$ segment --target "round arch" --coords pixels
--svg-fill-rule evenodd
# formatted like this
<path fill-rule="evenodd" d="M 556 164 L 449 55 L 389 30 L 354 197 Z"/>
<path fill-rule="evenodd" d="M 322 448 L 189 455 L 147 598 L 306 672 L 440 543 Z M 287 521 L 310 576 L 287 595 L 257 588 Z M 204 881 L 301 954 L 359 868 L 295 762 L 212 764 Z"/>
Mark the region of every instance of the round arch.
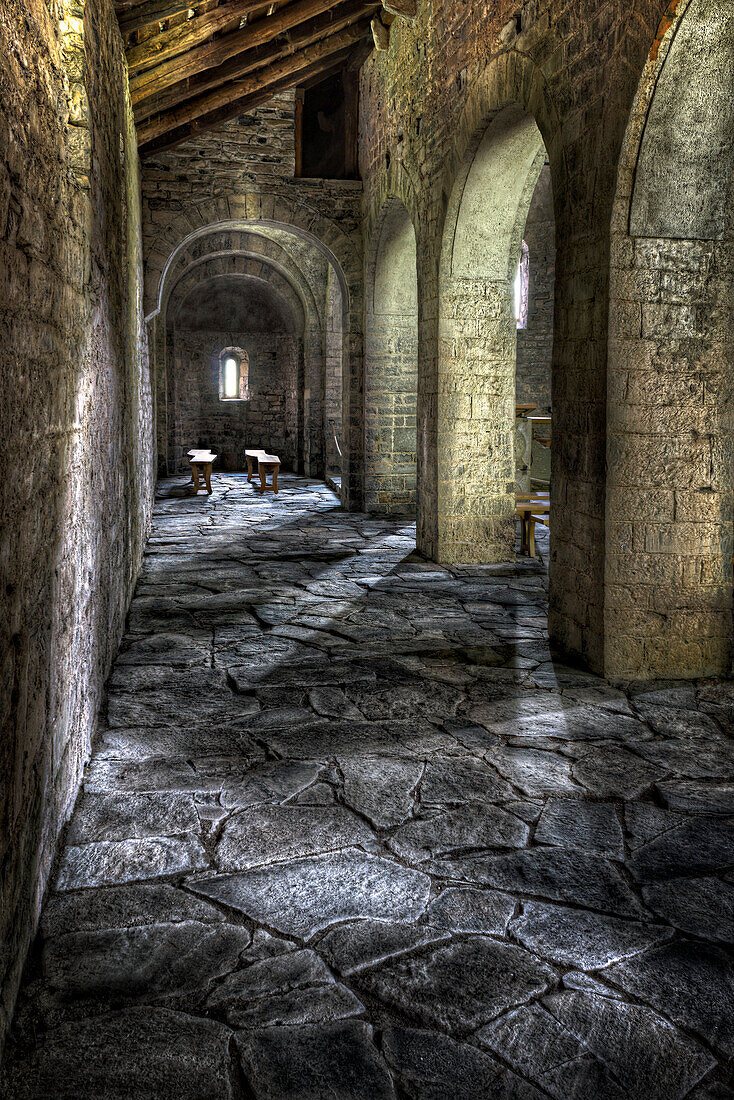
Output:
<path fill-rule="evenodd" d="M 515 379 L 517 326 L 515 321 L 513 284 L 530 204 L 546 155 L 546 147 L 535 117 L 515 102 L 493 111 L 488 122 L 479 128 L 466 145 L 466 157 L 454 180 L 444 222 L 439 271 L 438 355 L 436 389 L 437 500 L 436 505 L 436 557 L 445 562 L 495 562 L 515 556 Z"/>
<path fill-rule="evenodd" d="M 685 0 L 661 21 L 633 101 L 620 158 L 612 217 L 607 403 L 607 472 L 604 591 L 604 672 L 612 679 L 687 678 L 730 674 L 732 657 L 732 563 L 734 511 L 734 335 L 731 305 L 734 240 L 734 9 L 711 0 Z"/>

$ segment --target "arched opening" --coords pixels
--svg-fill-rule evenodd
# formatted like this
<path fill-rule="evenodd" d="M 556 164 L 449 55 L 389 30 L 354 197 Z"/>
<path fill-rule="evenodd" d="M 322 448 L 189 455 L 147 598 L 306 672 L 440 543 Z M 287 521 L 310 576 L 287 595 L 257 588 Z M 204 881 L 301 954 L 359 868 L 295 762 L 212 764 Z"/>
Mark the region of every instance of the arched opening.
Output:
<path fill-rule="evenodd" d="M 383 513 L 414 513 L 416 506 L 417 479 L 418 321 L 418 297 L 415 231 L 408 212 L 398 199 L 389 202 L 376 235 L 371 270 L 371 297 L 368 304 L 365 338 L 365 506 L 367 511 Z"/>
<path fill-rule="evenodd" d="M 217 452 L 224 470 L 244 470 L 246 448 L 262 448 L 279 455 L 285 468 L 298 468 L 299 394 L 303 376 L 303 317 L 297 296 L 271 272 L 270 279 L 239 274 L 209 275 L 206 265 L 185 294 L 176 300 L 168 318 L 171 353 L 167 398 L 169 449 L 173 473 L 187 470 L 187 452 L 193 447 L 207 447 Z"/>
<path fill-rule="evenodd" d="M 249 396 L 248 382 L 249 378 L 249 355 L 244 349 L 236 347 L 226 347 L 219 353 L 219 400 L 228 401 L 238 400 L 243 401 L 248 400 Z"/>
<path fill-rule="evenodd" d="M 731 667 L 732 562 L 734 507 L 732 272 L 734 265 L 734 10 L 711 0 L 690 0 L 650 55 L 631 115 L 619 170 L 612 229 L 608 384 L 605 594 L 605 672 L 617 679 L 680 678 L 728 674 Z"/>
<path fill-rule="evenodd" d="M 542 137 L 534 118 L 515 105 L 502 109 L 473 144 L 449 200 L 441 255 L 437 397 L 438 481 L 434 555 L 439 561 L 472 563 L 508 560 L 515 552 L 517 495 L 548 494 L 550 473 L 550 392 L 555 264 L 555 234 L 550 170 Z M 522 405 L 526 406 L 520 419 L 515 415 Z"/>

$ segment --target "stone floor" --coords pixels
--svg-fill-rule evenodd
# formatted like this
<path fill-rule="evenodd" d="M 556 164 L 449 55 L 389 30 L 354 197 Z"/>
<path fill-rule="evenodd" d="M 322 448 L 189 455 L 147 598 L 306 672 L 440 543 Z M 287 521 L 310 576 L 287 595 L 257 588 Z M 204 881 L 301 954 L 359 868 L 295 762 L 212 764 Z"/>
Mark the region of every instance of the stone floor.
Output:
<path fill-rule="evenodd" d="M 18 1008 L 7 1064 L 6 1095 L 15 1098 L 148 1098 L 154 1100 L 420 1098 L 720 1100 L 733 1096 L 729 1066 L 734 1050 L 734 691 L 731 684 L 655 684 L 628 694 L 553 660 L 546 638 L 545 575 L 536 561 L 505 567 L 440 568 L 415 557 L 412 524 L 343 513 L 325 486 L 286 476 L 279 497 L 256 495 L 240 476 L 219 477 L 212 498 L 186 496 L 180 480 L 161 484 L 155 525 L 82 795 L 67 835 Z"/>

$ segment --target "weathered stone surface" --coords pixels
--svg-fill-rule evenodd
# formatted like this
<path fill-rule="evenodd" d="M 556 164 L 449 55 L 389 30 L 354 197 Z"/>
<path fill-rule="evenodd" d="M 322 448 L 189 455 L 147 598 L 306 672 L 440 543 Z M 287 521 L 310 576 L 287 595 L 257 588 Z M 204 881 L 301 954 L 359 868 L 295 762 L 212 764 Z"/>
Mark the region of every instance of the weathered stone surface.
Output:
<path fill-rule="evenodd" d="M 697 782 L 692 780 L 679 780 L 656 784 L 666 805 L 673 810 L 707 814 L 734 815 L 734 784 L 728 783 L 713 784 Z"/>
<path fill-rule="evenodd" d="M 557 754 L 532 748 L 499 747 L 490 749 L 486 754 L 486 760 L 514 785 L 530 797 L 563 796 L 575 797 L 580 793 L 579 788 L 571 777 L 571 763 Z"/>
<path fill-rule="evenodd" d="M 643 887 L 643 895 L 646 905 L 675 927 L 699 936 L 728 943 L 734 942 L 734 884 L 714 878 L 674 878 Z"/>
<path fill-rule="evenodd" d="M 637 878 L 643 882 L 669 878 L 681 874 L 702 874 L 729 869 L 734 861 L 734 827 L 717 818 L 696 817 L 667 830 L 651 842 L 640 847 L 634 852 L 630 860 L 630 867 Z"/>
<path fill-rule="evenodd" d="M 622 1084 L 629 1095 L 642 1098 L 657 1096 L 662 1100 L 682 1100 L 696 1083 L 716 1064 L 714 1058 L 700 1045 L 678 1031 L 665 1019 L 648 1009 L 585 993 L 567 992 L 547 997 L 543 1002 L 553 1016 L 600 1060 Z"/>
<path fill-rule="evenodd" d="M 342 807 L 272 806 L 262 805 L 244 810 L 227 821 L 216 849 L 216 863 L 222 871 L 237 871 L 274 862 L 357 845 L 373 846 L 374 839 L 369 829 L 361 820 Z"/>
<path fill-rule="evenodd" d="M 430 865 L 430 872 L 471 883 L 487 885 L 522 895 L 530 895 L 580 905 L 618 915 L 637 917 L 643 916 L 641 907 L 619 873 L 606 861 L 600 858 L 559 849 L 538 849 L 501 855 L 471 856 L 460 859 L 436 861 Z"/>
<path fill-rule="evenodd" d="M 414 792 L 423 772 L 423 766 L 418 762 L 397 759 L 387 756 L 365 756 L 340 759 L 339 763 L 344 779 L 344 792 L 347 803 L 370 820 L 377 828 L 386 828 L 400 824 L 410 815 L 414 802 Z"/>
<path fill-rule="evenodd" d="M 594 853 L 614 859 L 622 859 L 624 855 L 622 831 L 615 809 L 613 805 L 566 799 L 549 799 L 539 819 L 534 836 L 535 842 L 568 848 L 578 851 Z"/>
<path fill-rule="evenodd" d="M 113 928 L 125 928 L 158 923 L 173 923 L 190 920 L 207 923 L 218 923 L 224 920 L 223 914 L 214 906 L 171 885 L 159 883 L 139 883 L 137 884 L 85 890 L 74 893 L 53 893 L 47 901 L 42 915 L 41 930 L 44 938 L 75 932 L 81 933 Z"/>
<path fill-rule="evenodd" d="M 238 1033 L 236 1039 L 243 1069 L 253 1096 L 258 1100 L 317 1100 L 330 1095 L 345 1100 L 395 1100 L 395 1093 L 390 1075 L 373 1042 L 372 1028 L 363 1022 L 345 1022 L 295 1028 L 270 1028 L 254 1033 Z"/>
<path fill-rule="evenodd" d="M 352 756 L 394 755 L 398 757 L 422 757 L 426 754 L 451 749 L 455 743 L 446 735 L 439 732 L 427 722 L 418 720 L 397 720 L 389 723 L 339 723 L 317 724 L 294 730 L 268 733 L 266 740 L 279 754 L 296 759 L 308 759 L 327 760 Z"/>
<path fill-rule="evenodd" d="M 43 975 L 53 999 L 65 1002 L 90 999 L 117 1004 L 129 1001 L 153 1002 L 166 997 L 206 993 L 210 982 L 233 969 L 240 954 L 252 941 L 247 928 L 186 920 L 173 924 L 157 924 L 92 932 L 77 932 L 55 937 L 45 945 L 42 958 Z"/>
<path fill-rule="evenodd" d="M 604 972 L 604 976 L 627 992 L 650 1004 L 669 1019 L 698 1035 L 715 1050 L 721 1051 L 729 1058 L 734 1052 L 734 966 L 730 957 L 717 947 L 691 942 L 678 942 L 661 946 L 636 957 L 614 965 Z"/>
<path fill-rule="evenodd" d="M 230 1072 L 229 1046 L 232 1032 L 221 1024 L 161 1008 L 132 1008 L 125 1011 L 59 1026 L 52 1030 L 26 1062 L 17 1066 L 18 1083 L 14 1095 L 20 1100 L 38 1100 L 51 1095 L 62 1100 L 77 1100 L 81 1097 L 102 1097 L 117 1100 L 127 1097 L 148 1100 L 234 1100 L 235 1092 Z"/>
<path fill-rule="evenodd" d="M 573 767 L 573 777 L 592 794 L 601 797 L 635 798 L 643 794 L 654 782 L 665 774 L 665 769 L 647 762 L 623 747 L 602 745 L 594 748 L 579 759 Z"/>
<path fill-rule="evenodd" d="M 386 921 L 415 920 L 426 908 L 430 880 L 420 872 L 408 870 L 391 861 L 353 850 L 333 854 L 310 857 L 237 874 L 216 876 L 189 882 L 194 891 L 243 912 L 254 919 L 280 931 L 307 939 L 317 931 L 339 921 L 362 918 L 377 919 Z"/>
<path fill-rule="evenodd" d="M 447 941 L 450 935 L 441 928 L 431 925 L 397 924 L 366 920 L 330 929 L 318 943 L 318 950 L 335 970 L 345 976 L 350 976 L 400 955 L 408 953 L 429 945 Z"/>
<path fill-rule="evenodd" d="M 189 873 L 207 868 L 211 862 L 198 837 L 190 833 L 180 837 L 151 837 L 139 840 L 114 841 L 67 847 L 62 853 L 55 887 L 60 891 L 98 886 L 113 885 L 142 880 L 159 878 L 179 873 Z"/>
<path fill-rule="evenodd" d="M 361 975 L 357 985 L 385 1003 L 396 1007 L 409 1016 L 454 1033 L 462 1034 L 474 1030 L 509 1007 L 519 1004 L 544 991 L 556 980 L 551 969 L 520 948 L 489 939 L 476 937 L 447 946 L 441 946 L 419 955 L 397 959 Z"/>
<path fill-rule="evenodd" d="M 492 805 L 471 803 L 429 818 L 416 819 L 399 828 L 388 841 L 388 846 L 403 859 L 410 862 L 420 863 L 426 860 L 450 857 L 453 852 L 459 850 L 489 848 L 498 849 L 519 847 L 526 843 L 529 833 L 527 825 L 516 817 Z"/>
<path fill-rule="evenodd" d="M 265 802 L 281 803 L 288 800 L 313 783 L 319 774 L 319 765 L 313 763 L 284 761 L 272 764 L 265 764 L 249 769 L 236 786 L 228 786 L 221 792 L 221 805 L 228 807 L 243 807 Z"/>
<path fill-rule="evenodd" d="M 227 757 L 211 757 L 167 760 L 153 759 L 139 761 L 119 762 L 112 760 L 95 760 L 90 766 L 85 786 L 88 791 L 144 792 L 173 791 L 191 792 L 217 790 L 238 784 L 247 774 L 250 766 L 257 757 L 234 755 Z"/>
<path fill-rule="evenodd" d="M 382 1050 L 386 1061 L 400 1083 L 405 1094 L 413 1100 L 445 1100 L 446 1096 L 469 1097 L 501 1097 L 505 1100 L 540 1100 L 540 1093 L 497 1061 L 468 1044 L 458 1042 L 439 1032 L 391 1026 L 383 1034 Z"/>
<path fill-rule="evenodd" d="M 428 906 L 427 915 L 429 921 L 440 928 L 446 928 L 456 932 L 504 935 L 509 921 L 516 908 L 516 899 L 496 891 L 468 888 L 448 887 Z"/>
<path fill-rule="evenodd" d="M 102 841 L 117 841 L 167 836 L 198 830 L 199 820 L 192 795 L 162 793 L 138 795 L 89 792 L 84 795 L 76 811 L 66 837 L 67 845 L 76 846 Z"/>
<path fill-rule="evenodd" d="M 607 1100 L 623 1100 L 628 1094 L 610 1075 L 602 1063 L 572 1034 L 555 1019 L 542 1004 L 538 1003 L 517 1009 L 488 1024 L 477 1033 L 478 1041 L 498 1054 L 521 1074 L 535 1083 L 557 1100 L 583 1100 L 598 1095 Z"/>
<path fill-rule="evenodd" d="M 495 772 L 478 760 L 443 757 L 428 762 L 420 788 L 422 802 L 446 805 L 459 804 L 470 801 L 497 802 L 512 796 L 512 791 L 508 784 L 499 778 Z"/>
<path fill-rule="evenodd" d="M 241 1028 L 256 1028 L 286 1025 L 293 1026 L 358 1016 L 364 1013 L 364 1007 L 348 989 L 336 983 L 320 957 L 311 951 L 303 950 L 284 954 L 258 962 L 226 978 L 209 997 L 207 1004 L 210 1011 L 224 1016 L 229 1024 Z"/>
<path fill-rule="evenodd" d="M 534 902 L 525 902 L 521 916 L 511 922 L 510 930 L 523 946 L 541 956 L 563 964 L 586 970 L 593 970 L 638 953 L 670 937 L 670 933 L 667 929 L 574 909 Z"/>

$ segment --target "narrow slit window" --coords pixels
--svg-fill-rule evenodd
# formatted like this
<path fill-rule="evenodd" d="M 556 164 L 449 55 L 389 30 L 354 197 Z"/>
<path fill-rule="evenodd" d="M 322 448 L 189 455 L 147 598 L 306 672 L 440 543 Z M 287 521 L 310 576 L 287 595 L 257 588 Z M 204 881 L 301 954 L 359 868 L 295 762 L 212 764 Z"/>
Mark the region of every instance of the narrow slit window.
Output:
<path fill-rule="evenodd" d="M 526 329 L 528 322 L 529 288 L 529 250 L 527 244 L 523 240 L 521 254 L 514 282 L 514 309 L 517 329 Z"/>
<path fill-rule="evenodd" d="M 237 362 L 234 358 L 230 357 L 225 360 L 224 396 L 228 398 L 234 398 L 238 397 L 238 367 Z"/>
<path fill-rule="evenodd" d="M 240 348 L 230 347 L 222 350 L 218 355 L 219 371 L 219 398 L 223 401 L 247 401 L 249 397 L 249 360 L 247 352 Z"/>

